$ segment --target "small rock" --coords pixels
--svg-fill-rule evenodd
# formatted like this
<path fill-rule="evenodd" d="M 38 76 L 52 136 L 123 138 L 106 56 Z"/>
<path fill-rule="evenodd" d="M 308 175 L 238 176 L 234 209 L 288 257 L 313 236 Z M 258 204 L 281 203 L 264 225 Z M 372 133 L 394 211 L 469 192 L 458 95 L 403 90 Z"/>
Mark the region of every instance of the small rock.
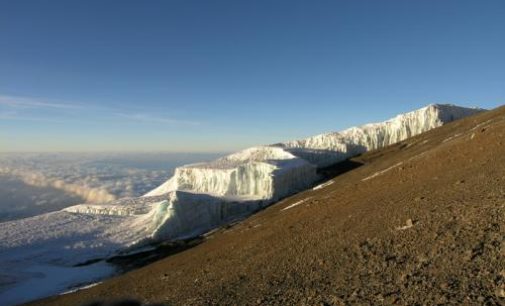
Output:
<path fill-rule="evenodd" d="M 505 289 L 501 287 L 502 288 L 497 288 L 495 292 L 495 294 L 496 296 L 501 298 L 505 298 Z"/>
<path fill-rule="evenodd" d="M 400 230 L 404 230 L 412 227 L 413 226 L 413 222 L 412 219 L 407 219 L 406 222 L 405 226 L 398 227 L 397 229 Z"/>
<path fill-rule="evenodd" d="M 472 250 L 466 250 L 463 255 L 463 259 L 467 261 L 471 261 L 473 253 Z"/>

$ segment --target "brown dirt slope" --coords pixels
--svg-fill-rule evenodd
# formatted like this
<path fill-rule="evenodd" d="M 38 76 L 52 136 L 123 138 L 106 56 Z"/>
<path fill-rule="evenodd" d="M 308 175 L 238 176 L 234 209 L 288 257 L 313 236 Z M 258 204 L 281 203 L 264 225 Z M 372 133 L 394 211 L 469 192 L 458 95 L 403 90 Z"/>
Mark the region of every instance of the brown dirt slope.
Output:
<path fill-rule="evenodd" d="M 75 293 L 39 301 L 32 305 L 75 305 L 93 298 L 135 297 L 144 301 L 163 302 L 172 305 L 383 305 L 487 304 L 505 306 L 505 106 L 498 109 L 461 120 L 379 151 L 371 152 L 354 159 L 366 165 L 334 178 L 331 184 L 321 189 L 305 191 L 276 204 L 240 223 L 212 234 L 205 242 L 195 247 L 105 282 L 95 287 Z"/>

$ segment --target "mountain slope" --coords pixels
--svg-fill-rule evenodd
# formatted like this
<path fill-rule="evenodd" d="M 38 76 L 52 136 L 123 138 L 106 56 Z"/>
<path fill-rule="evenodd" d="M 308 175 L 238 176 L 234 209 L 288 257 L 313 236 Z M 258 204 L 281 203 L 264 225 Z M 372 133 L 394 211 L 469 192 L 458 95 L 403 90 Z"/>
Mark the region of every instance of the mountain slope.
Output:
<path fill-rule="evenodd" d="M 317 170 L 359 153 L 384 146 L 434 128 L 456 119 L 480 112 L 483 110 L 447 105 L 430 105 L 415 111 L 400 115 L 385 122 L 370 124 L 340 132 L 321 135 L 304 140 L 273 145 L 250 148 L 207 163 L 194 164 L 178 168 L 171 179 L 143 197 L 122 199 L 102 204 L 85 204 L 73 206 L 60 211 L 12 222 L 0 223 L 0 280 L 0 299 L 9 305 L 35 297 L 62 292 L 66 287 L 101 279 L 104 275 L 90 276 L 83 280 L 72 266 L 106 259 L 118 255 L 135 252 L 145 247 L 152 248 L 155 243 L 198 236 L 219 226 L 247 216 L 280 199 L 310 187 L 322 178 Z M 45 281 L 53 268 L 64 272 L 69 276 L 64 283 L 56 278 L 54 286 Z M 20 296 L 19 291 L 28 286 L 39 286 L 44 282 L 48 292 Z"/>
<path fill-rule="evenodd" d="M 302 192 L 270 207 L 233 227 L 221 230 L 208 237 L 207 241 L 193 248 L 86 290 L 37 302 L 32 305 L 72 305 L 98 297 L 134 297 L 149 301 L 162 301 L 175 305 L 246 305 L 269 304 L 287 305 L 400 304 L 503 304 L 505 295 L 505 108 L 498 109 L 467 118 L 425 133 L 384 149 L 366 153 L 352 160 L 365 165 L 332 179 L 319 188 Z"/>

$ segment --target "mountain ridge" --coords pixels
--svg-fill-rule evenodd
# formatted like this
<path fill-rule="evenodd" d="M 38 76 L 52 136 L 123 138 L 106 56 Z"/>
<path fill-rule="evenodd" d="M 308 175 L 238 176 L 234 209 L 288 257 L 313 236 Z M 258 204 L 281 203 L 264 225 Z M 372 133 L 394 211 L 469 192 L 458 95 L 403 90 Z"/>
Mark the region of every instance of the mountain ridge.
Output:
<path fill-rule="evenodd" d="M 333 178 L 319 188 L 302 192 L 275 204 L 234 226 L 220 229 L 198 246 L 94 287 L 76 293 L 38 301 L 29 305 L 74 305 L 98 296 L 107 299 L 129 296 L 148 302 L 165 302 L 171 305 L 295 305 L 398 304 L 402 305 L 425 304 L 503 304 L 505 296 L 505 262 L 503 252 L 505 241 L 504 187 L 505 155 L 505 107 L 460 120 L 382 149 L 371 151 L 352 159 L 365 165 Z"/>

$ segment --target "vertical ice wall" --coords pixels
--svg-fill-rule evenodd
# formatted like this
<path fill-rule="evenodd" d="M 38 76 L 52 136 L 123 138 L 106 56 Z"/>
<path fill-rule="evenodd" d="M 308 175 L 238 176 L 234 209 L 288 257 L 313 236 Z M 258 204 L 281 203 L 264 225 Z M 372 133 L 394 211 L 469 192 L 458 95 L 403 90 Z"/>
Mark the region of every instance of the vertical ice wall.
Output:
<path fill-rule="evenodd" d="M 157 196 L 178 191 L 204 195 L 222 199 L 217 206 L 221 207 L 233 199 L 241 201 L 260 201 L 264 204 L 271 203 L 281 198 L 307 188 L 318 180 L 317 168 L 325 167 L 366 151 L 381 148 L 398 142 L 440 126 L 451 121 L 482 111 L 478 109 L 465 108 L 452 105 L 438 105 L 434 104 L 408 113 L 402 114 L 381 123 L 374 123 L 352 128 L 339 132 L 327 133 L 304 139 L 266 146 L 254 147 L 232 154 L 211 162 L 188 165 L 176 169 L 174 176 L 165 183 L 150 192 L 145 196 Z M 218 216 L 209 210 L 216 208 L 210 199 L 208 208 L 201 201 L 195 202 L 194 195 L 191 201 L 185 198 L 178 199 L 176 208 L 166 219 L 167 225 L 162 233 L 168 233 L 169 224 L 179 224 L 183 220 L 190 223 L 189 227 L 199 228 L 204 224 L 218 224 L 222 220 L 233 216 L 229 210 L 222 210 L 225 215 L 213 221 L 209 221 L 209 216 Z M 191 216 L 197 217 L 181 219 L 177 216 Z M 177 228 L 187 228 L 181 224 Z"/>
<path fill-rule="evenodd" d="M 482 111 L 481 109 L 464 108 L 452 105 L 443 105 L 433 104 L 417 110 L 399 115 L 389 120 L 379 123 L 374 123 L 352 128 L 339 132 L 334 132 L 268 146 L 254 147 L 232 154 L 212 162 L 190 165 L 177 168 L 173 178 L 145 195 L 150 196 L 158 195 L 177 190 L 183 190 L 200 193 L 206 193 L 218 196 L 248 196 L 252 198 L 269 199 L 276 199 L 307 187 L 317 179 L 316 168 L 325 167 L 366 151 L 381 148 L 398 142 L 440 126 L 451 121 Z"/>
<path fill-rule="evenodd" d="M 147 196 L 154 196 L 177 190 L 182 190 L 228 197 L 233 196 L 248 197 L 252 199 L 277 199 L 291 193 L 295 190 L 306 188 L 317 179 L 316 167 L 309 162 L 290 153 L 282 148 L 266 146 L 250 148 L 227 156 L 212 162 L 190 165 L 177 168 L 173 177 L 165 183 L 147 194 Z M 290 181 L 283 178 L 292 177 Z"/>
<path fill-rule="evenodd" d="M 467 108 L 449 105 L 432 104 L 420 109 L 407 113 L 399 115 L 389 120 L 379 123 L 368 124 L 358 127 L 353 127 L 340 132 L 335 132 L 318 135 L 304 139 L 285 142 L 277 145 L 298 156 L 318 165 L 318 167 L 324 167 L 370 150 L 378 149 L 393 144 L 435 128 L 452 121 L 483 111 L 483 109 Z"/>

